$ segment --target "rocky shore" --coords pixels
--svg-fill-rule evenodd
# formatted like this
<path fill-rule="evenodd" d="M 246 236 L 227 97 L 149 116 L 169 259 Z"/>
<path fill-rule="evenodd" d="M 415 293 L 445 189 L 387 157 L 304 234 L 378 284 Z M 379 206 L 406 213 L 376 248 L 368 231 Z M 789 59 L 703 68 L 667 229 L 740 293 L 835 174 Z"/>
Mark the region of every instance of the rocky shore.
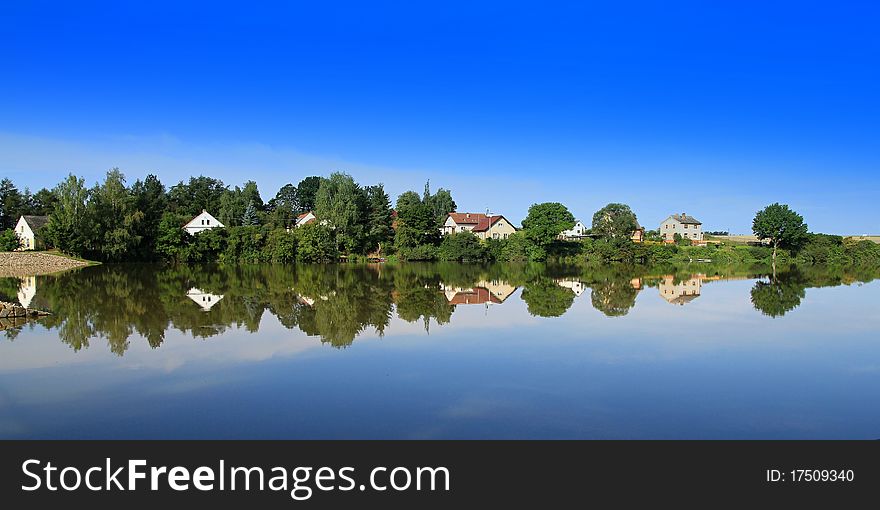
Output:
<path fill-rule="evenodd" d="M 88 263 L 58 255 L 42 252 L 0 252 L 0 277 L 19 277 L 48 274 L 71 269 L 88 265 Z"/>
<path fill-rule="evenodd" d="M 50 314 L 44 311 L 30 309 L 23 307 L 18 304 L 0 301 L 0 331 L 11 328 L 17 327 L 23 325 L 28 322 Z"/>

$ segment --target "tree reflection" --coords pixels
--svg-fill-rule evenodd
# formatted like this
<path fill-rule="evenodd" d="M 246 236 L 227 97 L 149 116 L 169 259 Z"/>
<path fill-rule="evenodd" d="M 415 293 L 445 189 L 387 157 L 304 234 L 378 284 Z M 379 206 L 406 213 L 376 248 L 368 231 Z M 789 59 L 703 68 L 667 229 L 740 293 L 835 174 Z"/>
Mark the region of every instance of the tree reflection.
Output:
<path fill-rule="evenodd" d="M 624 316 L 634 307 L 638 293 L 646 285 L 677 286 L 696 278 L 689 272 L 676 273 L 674 268 L 653 269 L 621 266 L 584 267 L 531 264 L 410 264 L 394 265 L 296 265 L 210 266 L 102 265 L 60 274 L 36 277 L 36 291 L 26 294 L 33 307 L 51 310 L 53 314 L 40 320 L 41 325 L 56 330 L 61 341 L 77 351 L 102 340 L 114 354 L 121 355 L 141 336 L 151 348 L 161 347 L 170 328 L 197 339 L 209 339 L 234 328 L 257 333 L 267 320 L 276 320 L 285 328 L 299 330 L 333 347 L 344 348 L 367 330 L 382 336 L 395 316 L 404 321 L 441 326 L 450 322 L 458 306 L 504 306 L 519 290 L 530 314 L 543 317 L 560 317 L 589 289 L 592 306 L 609 317 Z M 776 318 L 797 307 L 805 295 L 804 288 L 873 280 L 875 273 L 866 270 L 861 273 L 813 270 L 808 272 L 781 272 L 776 279 L 757 281 L 750 295 L 755 309 Z M 0 294 L 11 302 L 18 295 L 24 280 L 0 278 Z M 698 277 L 702 279 L 726 279 L 736 273 L 726 270 Z M 5 338 L 13 339 L 21 326 L 4 330 Z M 698 285 L 687 285 L 689 296 L 699 295 Z M 742 272 L 740 277 L 752 276 L 752 272 Z"/>

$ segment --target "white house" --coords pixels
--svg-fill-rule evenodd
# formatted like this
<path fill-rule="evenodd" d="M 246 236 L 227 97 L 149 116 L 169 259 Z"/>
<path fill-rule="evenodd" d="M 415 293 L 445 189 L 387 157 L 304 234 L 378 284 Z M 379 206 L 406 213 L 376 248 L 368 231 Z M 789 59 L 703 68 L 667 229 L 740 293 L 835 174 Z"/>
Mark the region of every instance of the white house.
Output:
<path fill-rule="evenodd" d="M 576 220 L 575 225 L 571 229 L 565 230 L 560 233 L 559 237 L 563 239 L 580 239 L 586 236 L 587 232 L 587 228 L 580 220 Z"/>
<path fill-rule="evenodd" d="M 557 285 L 570 290 L 574 293 L 576 297 L 580 297 L 584 293 L 588 286 L 583 282 L 575 278 L 562 278 L 556 280 Z"/>
<path fill-rule="evenodd" d="M 224 225 L 214 217 L 203 209 L 201 213 L 197 215 L 191 220 L 183 226 L 184 230 L 193 235 L 206 230 L 219 227 L 224 227 Z"/>
<path fill-rule="evenodd" d="M 702 225 L 701 222 L 683 212 L 680 215 L 676 214 L 671 215 L 661 223 L 659 232 L 665 241 L 673 242 L 675 234 L 680 234 L 684 238 L 693 241 L 703 241 Z"/>
<path fill-rule="evenodd" d="M 42 245 L 39 232 L 48 222 L 48 216 L 21 216 L 15 227 L 15 232 L 20 239 L 22 245 L 20 250 L 32 250 L 37 249 L 38 245 Z"/>
<path fill-rule="evenodd" d="M 208 311 L 221 300 L 223 299 L 224 295 L 217 295 L 209 293 L 197 288 L 192 288 L 187 292 L 187 296 L 202 308 L 202 311 Z"/>
<path fill-rule="evenodd" d="M 297 228 L 317 221 L 316 215 L 312 211 L 308 211 L 297 216 L 295 224 Z"/>
<path fill-rule="evenodd" d="M 445 235 L 467 231 L 471 232 L 481 239 L 507 239 L 509 236 L 517 231 L 516 227 L 502 215 L 488 215 L 480 213 L 462 213 L 452 212 L 447 215 L 447 218 L 440 230 L 441 234 Z"/>

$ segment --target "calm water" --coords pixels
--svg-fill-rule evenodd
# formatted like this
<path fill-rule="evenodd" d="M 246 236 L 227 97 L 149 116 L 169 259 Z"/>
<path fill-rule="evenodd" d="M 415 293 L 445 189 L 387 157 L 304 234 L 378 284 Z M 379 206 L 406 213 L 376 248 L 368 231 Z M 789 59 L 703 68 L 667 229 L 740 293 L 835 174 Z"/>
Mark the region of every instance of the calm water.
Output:
<path fill-rule="evenodd" d="M 785 273 L 771 280 L 760 269 L 734 270 L 695 266 L 675 270 L 525 266 L 408 265 L 399 266 L 259 266 L 229 269 L 146 266 L 100 266 L 55 276 L 0 278 L 0 298 L 54 311 L 53 317 L 0 332 L 0 438 L 880 438 L 880 285 L 871 274 L 825 273 Z"/>

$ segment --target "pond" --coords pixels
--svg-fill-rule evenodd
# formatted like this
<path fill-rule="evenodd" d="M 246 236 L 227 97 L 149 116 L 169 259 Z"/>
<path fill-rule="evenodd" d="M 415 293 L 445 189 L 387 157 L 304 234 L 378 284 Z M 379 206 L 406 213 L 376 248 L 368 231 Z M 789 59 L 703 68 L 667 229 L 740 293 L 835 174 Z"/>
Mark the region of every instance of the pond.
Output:
<path fill-rule="evenodd" d="M 53 316 L 24 324 L 0 322 L 0 438 L 585 438 L 880 438 L 880 285 L 871 272 L 787 271 L 770 278 L 766 268 L 722 268 L 697 264 L 674 268 L 435 264 L 365 265 L 334 265 L 210 267 L 170 267 L 155 265 L 102 265 L 55 275 L 0 279 L 0 299 L 51 311 Z"/>

